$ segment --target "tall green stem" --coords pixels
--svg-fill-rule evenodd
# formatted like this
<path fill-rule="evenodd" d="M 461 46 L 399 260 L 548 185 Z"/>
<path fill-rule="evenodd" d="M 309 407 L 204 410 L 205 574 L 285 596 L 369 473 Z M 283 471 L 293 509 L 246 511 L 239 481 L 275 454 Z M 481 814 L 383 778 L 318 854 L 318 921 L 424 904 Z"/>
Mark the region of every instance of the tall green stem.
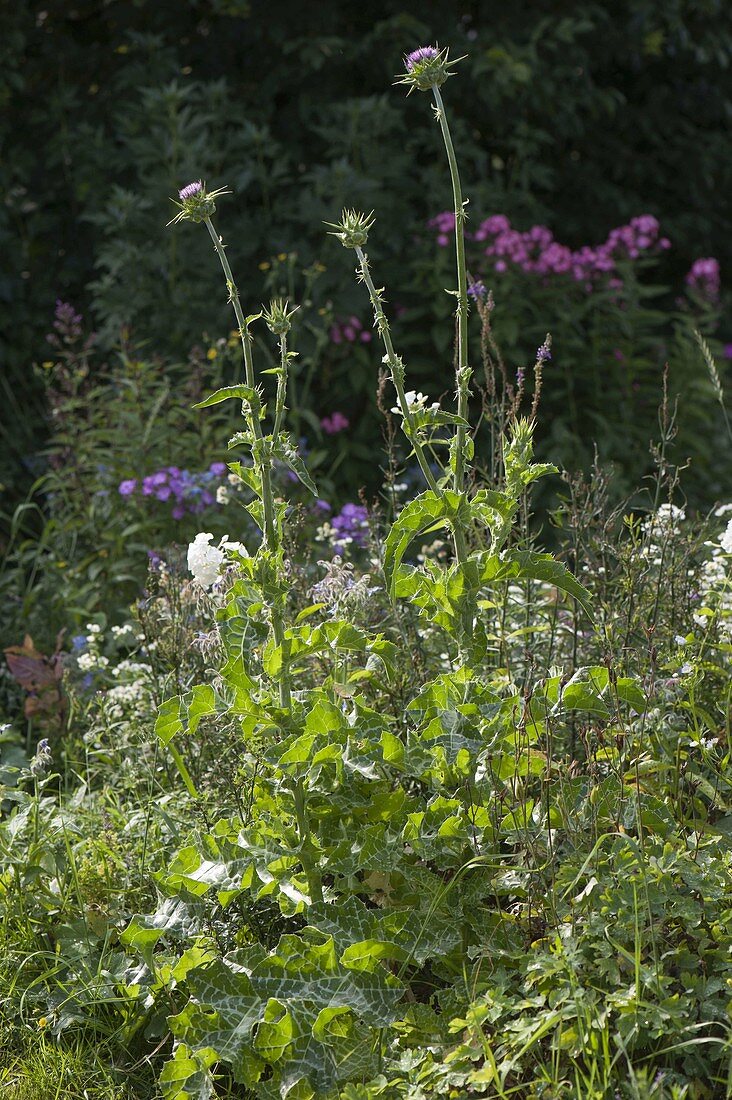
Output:
<path fill-rule="evenodd" d="M 284 415 L 288 378 L 288 366 L 287 337 L 284 333 L 279 337 L 280 353 L 280 370 L 278 376 L 275 406 L 275 417 L 273 431 L 273 438 L 277 439 L 280 432 Z"/>
<path fill-rule="evenodd" d="M 359 263 L 360 275 L 368 290 L 377 327 L 385 348 L 392 382 L 395 388 L 407 435 L 413 447 L 416 457 L 429 488 L 439 497 L 442 493 L 431 470 L 416 430 L 413 416 L 406 398 L 404 388 L 404 368 L 401 360 L 396 354 L 391 337 L 388 321 L 384 312 L 381 293 L 375 286 L 371 276 L 367 256 L 358 245 L 355 249 Z"/>
<path fill-rule="evenodd" d="M 263 515 L 263 530 L 265 545 L 270 552 L 275 553 L 279 548 L 278 530 L 275 522 L 274 497 L 271 478 L 271 462 L 268 442 L 264 438 L 259 416 L 260 410 L 258 402 L 244 404 L 248 410 L 247 418 L 254 442 L 252 449 L 255 466 L 260 478 Z M 210 219 L 206 216 L 205 223 L 224 272 L 228 293 L 238 324 L 244 359 L 246 383 L 251 391 L 256 392 L 252 351 L 248 325 L 241 306 L 239 294 L 225 251 L 223 241 L 216 232 Z M 284 624 L 280 598 L 272 601 L 272 627 L 275 644 L 281 648 L 284 643 Z M 287 664 L 284 660 L 279 683 L 280 702 L 283 708 L 289 708 L 291 702 Z"/>
<path fill-rule="evenodd" d="M 300 855 L 302 865 L 308 880 L 308 886 L 312 902 L 323 902 L 322 880 L 315 863 L 313 846 L 310 831 L 303 781 L 297 780 L 292 790 L 301 850 Z"/>
<path fill-rule="evenodd" d="M 468 308 L 464 229 L 465 212 L 458 166 L 443 102 L 439 89 L 436 85 L 433 89 L 436 116 L 440 124 L 448 159 L 451 177 L 454 203 L 458 297 L 457 315 L 458 323 L 457 413 L 463 420 L 467 420 L 468 412 L 469 388 L 471 373 L 468 361 Z M 464 489 L 466 428 L 458 424 L 454 472 L 454 488 L 458 493 Z"/>
<path fill-rule="evenodd" d="M 457 414 L 463 422 L 467 421 L 468 415 L 470 371 L 468 359 L 468 316 L 467 275 L 464 232 L 465 212 L 458 166 L 441 94 L 437 86 L 433 86 L 436 116 L 439 122 L 447 154 L 452 184 L 455 221 L 456 261 L 458 288 L 457 318 L 458 322 L 458 357 L 456 377 L 457 405 Z M 456 492 L 463 493 L 465 488 L 466 430 L 464 422 L 459 423 L 456 432 L 453 471 L 453 486 Z M 468 558 L 466 531 L 457 522 L 453 529 L 456 558 L 460 564 L 464 564 Z M 472 616 L 466 607 L 462 622 L 464 639 L 460 654 L 465 659 L 465 648 L 472 633 Z"/>

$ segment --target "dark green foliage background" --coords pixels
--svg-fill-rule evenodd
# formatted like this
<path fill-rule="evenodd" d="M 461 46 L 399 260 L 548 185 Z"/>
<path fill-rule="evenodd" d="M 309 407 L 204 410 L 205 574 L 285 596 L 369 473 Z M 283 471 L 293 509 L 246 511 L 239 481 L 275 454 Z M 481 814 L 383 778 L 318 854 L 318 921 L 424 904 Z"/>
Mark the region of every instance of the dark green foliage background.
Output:
<path fill-rule="evenodd" d="M 371 254 L 394 300 L 409 302 L 418 278 L 408 250 L 428 217 L 450 205 L 449 186 L 437 135 L 424 99 L 390 87 L 402 52 L 431 40 L 469 57 L 446 92 L 466 186 L 475 218 L 502 211 L 522 227 L 545 221 L 560 240 L 575 246 L 602 241 L 610 228 L 639 213 L 655 213 L 674 246 L 661 271 L 664 284 L 678 287 L 693 258 L 716 254 L 725 273 L 732 266 L 731 7 L 722 0 L 619 0 L 615 2 L 446 3 L 442 0 L 371 4 L 243 0 L 96 2 L 53 0 L 4 6 L 0 72 L 0 146 L 2 150 L 0 222 L 0 366 L 5 444 L 0 480 L 15 494 L 31 479 L 45 428 L 42 406 L 30 364 L 50 357 L 45 340 L 57 297 L 82 309 L 110 348 L 124 325 L 153 352 L 182 357 L 204 330 L 218 336 L 230 326 L 220 282 L 205 233 L 166 231 L 172 208 L 166 197 L 200 174 L 213 186 L 230 185 L 236 195 L 225 208 L 225 233 L 244 299 L 256 303 L 265 292 L 258 264 L 280 250 L 296 251 L 303 267 L 320 258 L 327 268 L 318 283 L 319 301 L 334 300 L 338 314 L 365 313 L 365 299 L 350 278 L 351 262 L 323 233 L 322 221 L 334 218 L 343 203 L 377 211 L 378 221 Z M 428 315 L 416 336 L 418 380 L 442 392 Z M 335 395 L 348 410 L 349 392 L 373 391 L 373 378 L 355 380 L 347 370 L 322 382 L 332 410 Z M 556 323 L 550 315 L 515 344 L 528 356 L 537 334 Z"/>

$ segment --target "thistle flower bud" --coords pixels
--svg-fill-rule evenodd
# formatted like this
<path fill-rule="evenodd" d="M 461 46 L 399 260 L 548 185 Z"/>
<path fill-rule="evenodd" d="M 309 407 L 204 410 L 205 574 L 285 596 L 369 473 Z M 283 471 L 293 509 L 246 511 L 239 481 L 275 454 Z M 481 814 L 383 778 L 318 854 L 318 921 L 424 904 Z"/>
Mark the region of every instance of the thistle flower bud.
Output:
<path fill-rule="evenodd" d="M 262 315 L 269 330 L 274 334 L 278 336 L 285 335 L 289 331 L 291 326 L 290 319 L 298 307 L 288 311 L 289 302 L 278 299 L 273 299 L 270 303 L 268 310 L 263 307 Z"/>
<path fill-rule="evenodd" d="M 202 179 L 190 183 L 179 190 L 179 200 L 172 199 L 179 211 L 169 224 L 175 224 L 184 220 L 199 223 L 212 216 L 216 211 L 215 200 L 218 196 L 229 193 L 227 187 L 208 192 L 205 183 Z"/>
<path fill-rule="evenodd" d="M 329 234 L 337 237 L 344 247 L 354 249 L 366 246 L 369 230 L 374 225 L 373 211 L 368 215 L 353 210 L 343 209 L 340 223 L 324 223 L 332 227 L 333 232 Z"/>
<path fill-rule="evenodd" d="M 410 93 L 415 88 L 421 91 L 429 91 L 444 84 L 448 77 L 455 74 L 450 72 L 451 66 L 457 63 L 448 61 L 448 49 L 440 50 L 437 46 L 422 46 L 404 56 L 404 61 L 406 72 L 398 78 L 397 83 L 408 85 Z"/>
<path fill-rule="evenodd" d="M 50 771 L 52 764 L 52 754 L 50 748 L 49 742 L 45 737 L 38 742 L 36 752 L 30 763 L 30 770 L 33 776 L 38 779 L 42 779 Z"/>

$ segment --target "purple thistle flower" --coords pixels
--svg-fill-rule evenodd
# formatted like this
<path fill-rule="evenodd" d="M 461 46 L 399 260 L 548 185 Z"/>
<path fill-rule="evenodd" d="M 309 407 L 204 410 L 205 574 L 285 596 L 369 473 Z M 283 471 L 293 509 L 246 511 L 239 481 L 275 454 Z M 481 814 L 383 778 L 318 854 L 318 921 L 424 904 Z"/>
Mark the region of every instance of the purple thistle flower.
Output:
<path fill-rule="evenodd" d="M 468 285 L 467 292 L 468 296 L 477 301 L 485 298 L 487 291 L 484 283 L 480 280 L 475 280 Z"/>
<path fill-rule="evenodd" d="M 405 67 L 408 72 L 412 72 L 416 66 L 426 61 L 433 60 L 439 56 L 439 52 L 434 46 L 423 46 L 407 54 L 404 59 Z"/>
<path fill-rule="evenodd" d="M 192 182 L 179 190 L 179 197 L 181 201 L 186 201 L 191 199 L 203 191 L 203 185 L 201 180 Z"/>
<path fill-rule="evenodd" d="M 228 471 L 226 464 L 222 462 L 215 462 L 210 465 L 209 470 L 210 473 L 217 477 L 222 477 L 226 475 Z"/>
<path fill-rule="evenodd" d="M 127 479 L 120 482 L 118 489 L 119 494 L 125 497 L 131 496 L 135 491 L 137 487 L 137 479 Z"/>
<path fill-rule="evenodd" d="M 552 359 L 550 347 L 546 340 L 537 350 L 536 355 L 536 359 L 537 363 L 544 363 Z"/>

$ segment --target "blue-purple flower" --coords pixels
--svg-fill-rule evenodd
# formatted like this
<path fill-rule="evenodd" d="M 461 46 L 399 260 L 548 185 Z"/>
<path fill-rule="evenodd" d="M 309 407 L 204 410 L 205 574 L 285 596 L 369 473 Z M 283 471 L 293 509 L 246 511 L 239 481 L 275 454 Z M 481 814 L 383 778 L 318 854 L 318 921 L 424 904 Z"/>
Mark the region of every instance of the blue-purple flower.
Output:
<path fill-rule="evenodd" d="M 220 195 L 230 193 L 226 187 L 207 192 L 205 182 L 199 179 L 188 184 L 181 188 L 178 193 L 178 200 L 172 200 L 178 209 L 178 213 L 174 216 L 168 224 L 172 225 L 184 220 L 188 220 L 197 223 L 208 219 L 216 212 L 215 200 Z"/>
<path fill-rule="evenodd" d="M 412 72 L 416 66 L 426 61 L 436 59 L 439 55 L 438 49 L 432 46 L 424 46 L 416 49 L 405 56 L 405 66 L 408 72 Z"/>
<path fill-rule="evenodd" d="M 198 180 L 190 183 L 182 188 L 179 192 L 179 199 L 184 202 L 191 199 L 203 191 L 203 184 L 201 180 Z"/>
<path fill-rule="evenodd" d="M 550 338 L 548 336 L 544 343 L 537 349 L 536 356 L 536 362 L 542 364 L 552 359 L 551 350 Z"/>

